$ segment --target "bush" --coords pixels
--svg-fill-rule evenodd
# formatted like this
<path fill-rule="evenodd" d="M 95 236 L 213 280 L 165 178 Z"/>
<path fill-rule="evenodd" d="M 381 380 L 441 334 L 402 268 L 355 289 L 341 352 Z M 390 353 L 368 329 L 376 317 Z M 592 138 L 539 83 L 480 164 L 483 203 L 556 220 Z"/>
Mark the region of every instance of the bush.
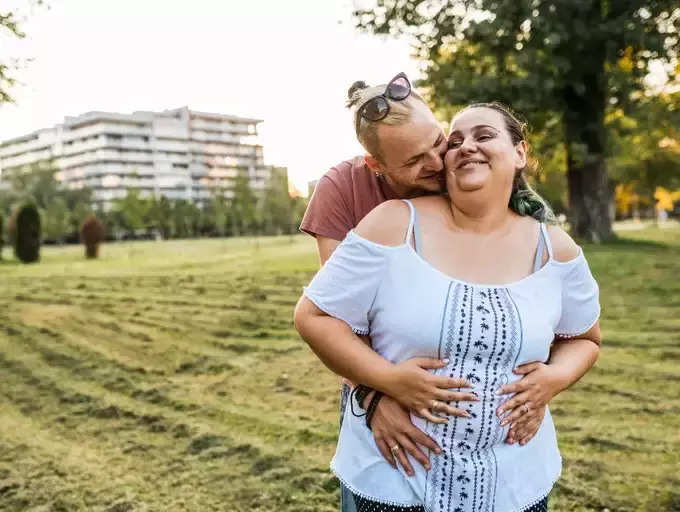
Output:
<path fill-rule="evenodd" d="M 0 215 L 0 260 L 2 259 L 2 255 L 4 240 L 4 229 L 3 231 L 4 225 L 4 218 L 1 212 Z"/>
<path fill-rule="evenodd" d="M 14 249 L 14 253 L 19 260 L 25 263 L 30 263 L 38 261 L 40 257 L 41 231 L 41 221 L 39 212 L 37 206 L 31 202 L 26 202 L 19 206 L 15 211 L 9 225 L 10 231 L 10 236 Z"/>
<path fill-rule="evenodd" d="M 90 214 L 82 223 L 80 231 L 81 240 L 84 244 L 86 249 L 86 257 L 91 259 L 98 257 L 99 247 L 105 236 L 105 231 L 103 223 L 97 218 L 95 214 Z"/>

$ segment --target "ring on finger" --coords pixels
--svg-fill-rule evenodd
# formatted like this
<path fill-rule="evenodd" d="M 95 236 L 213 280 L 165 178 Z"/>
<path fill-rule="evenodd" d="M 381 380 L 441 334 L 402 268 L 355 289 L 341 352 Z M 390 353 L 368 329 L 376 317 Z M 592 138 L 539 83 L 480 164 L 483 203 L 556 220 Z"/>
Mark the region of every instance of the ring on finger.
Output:
<path fill-rule="evenodd" d="M 401 448 L 400 447 L 398 444 L 393 445 L 395 446 L 390 447 L 390 452 L 391 450 L 392 454 L 395 454 L 400 451 Z"/>
<path fill-rule="evenodd" d="M 438 409 L 440 405 L 439 401 L 435 400 L 432 400 L 431 405 L 431 409 L 436 412 Z"/>

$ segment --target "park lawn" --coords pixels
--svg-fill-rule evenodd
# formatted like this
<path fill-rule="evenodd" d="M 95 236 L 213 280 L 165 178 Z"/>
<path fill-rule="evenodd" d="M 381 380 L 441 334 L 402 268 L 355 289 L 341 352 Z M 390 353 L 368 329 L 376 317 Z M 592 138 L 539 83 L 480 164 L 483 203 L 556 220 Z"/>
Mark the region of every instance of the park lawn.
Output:
<path fill-rule="evenodd" d="M 121 243 L 103 246 L 101 260 L 85 261 L 80 247 L 43 248 L 41 264 L 25 266 L 9 260 L 0 264 L 0 510 L 43 512 L 100 511 L 337 511 L 338 483 L 327 470 L 337 435 L 339 381 L 313 355 L 292 329 L 292 310 L 302 288 L 315 272 L 318 262 L 313 241 L 305 236 L 271 238 Z M 604 345 L 598 365 L 579 383 L 555 399 L 552 404 L 565 470 L 551 501 L 551 510 L 680 511 L 680 279 L 680 229 L 650 228 L 622 234 L 627 238 L 613 245 L 584 247 L 602 292 Z"/>

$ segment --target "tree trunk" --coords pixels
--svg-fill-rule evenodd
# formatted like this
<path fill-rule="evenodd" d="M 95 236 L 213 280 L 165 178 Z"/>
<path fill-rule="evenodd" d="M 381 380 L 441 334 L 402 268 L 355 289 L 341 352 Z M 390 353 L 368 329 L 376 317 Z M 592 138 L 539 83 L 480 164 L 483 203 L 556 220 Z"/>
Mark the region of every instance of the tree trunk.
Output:
<path fill-rule="evenodd" d="M 590 64 L 590 69 L 582 70 L 564 90 L 564 98 L 566 106 L 563 120 L 565 127 L 567 154 L 567 175 L 569 206 L 568 216 L 572 233 L 575 237 L 598 243 L 613 239 L 612 223 L 609 210 L 611 191 L 608 180 L 604 153 L 605 145 L 605 135 L 604 118 L 606 103 L 606 94 L 604 72 L 604 46 L 599 56 L 597 48 L 584 61 Z"/>

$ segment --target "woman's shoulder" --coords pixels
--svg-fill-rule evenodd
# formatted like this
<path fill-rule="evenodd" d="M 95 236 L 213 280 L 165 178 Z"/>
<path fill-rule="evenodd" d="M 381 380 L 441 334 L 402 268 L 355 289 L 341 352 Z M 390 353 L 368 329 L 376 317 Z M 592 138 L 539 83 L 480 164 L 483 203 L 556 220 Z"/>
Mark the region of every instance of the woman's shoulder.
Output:
<path fill-rule="evenodd" d="M 563 263 L 567 263 L 575 260 L 581 254 L 581 249 L 566 231 L 556 225 L 548 224 L 546 228 L 552 248 L 553 254 L 553 258 L 557 261 Z"/>
<path fill-rule="evenodd" d="M 371 242 L 381 245 L 393 247 L 403 245 L 410 220 L 410 210 L 408 204 L 401 200 L 389 200 L 382 203 L 376 207 L 361 220 L 354 230 L 354 233 Z"/>

